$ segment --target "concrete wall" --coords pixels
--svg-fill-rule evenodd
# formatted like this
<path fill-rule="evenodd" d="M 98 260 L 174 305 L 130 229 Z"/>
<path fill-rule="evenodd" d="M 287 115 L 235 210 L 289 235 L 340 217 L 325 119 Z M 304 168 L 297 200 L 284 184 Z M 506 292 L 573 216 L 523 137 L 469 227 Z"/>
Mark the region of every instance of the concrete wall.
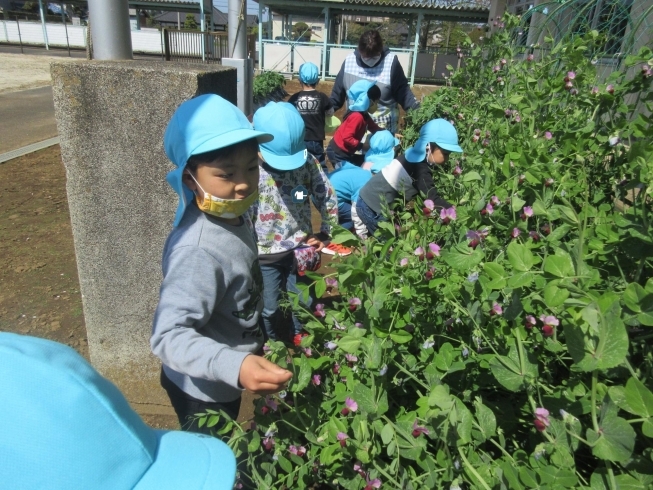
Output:
<path fill-rule="evenodd" d="M 174 168 L 165 156 L 162 141 L 165 128 L 176 107 L 183 101 L 202 93 L 217 93 L 236 103 L 236 70 L 228 67 L 171 63 L 86 61 L 53 63 L 51 67 L 55 111 L 62 155 L 67 177 L 67 190 L 91 361 L 98 370 L 117 384 L 132 404 L 142 413 L 169 413 L 169 402 L 158 381 L 159 361 L 149 351 L 149 337 L 161 279 L 161 256 L 164 242 L 170 230 L 178 198 L 165 181 L 165 174 Z"/>

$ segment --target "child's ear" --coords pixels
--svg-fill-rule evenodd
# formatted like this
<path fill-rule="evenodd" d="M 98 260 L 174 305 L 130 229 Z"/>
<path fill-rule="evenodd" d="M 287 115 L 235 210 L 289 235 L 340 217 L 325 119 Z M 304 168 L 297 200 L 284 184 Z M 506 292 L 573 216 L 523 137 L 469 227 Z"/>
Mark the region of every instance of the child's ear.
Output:
<path fill-rule="evenodd" d="M 195 192 L 197 188 L 197 186 L 190 174 L 190 171 L 186 168 L 182 174 L 182 183 L 186 185 L 191 191 Z"/>

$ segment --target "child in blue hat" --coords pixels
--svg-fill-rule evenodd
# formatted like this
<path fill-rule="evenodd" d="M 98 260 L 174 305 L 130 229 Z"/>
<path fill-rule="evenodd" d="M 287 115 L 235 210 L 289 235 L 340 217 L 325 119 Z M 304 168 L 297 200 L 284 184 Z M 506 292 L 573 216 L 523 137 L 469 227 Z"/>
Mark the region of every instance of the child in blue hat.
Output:
<path fill-rule="evenodd" d="M 419 138 L 412 147 L 385 166 L 361 189 L 356 205 L 356 213 L 372 236 L 378 227 L 378 222 L 383 219 L 382 210 L 384 206 L 391 206 L 396 199 L 403 195 L 406 203 L 411 200 L 420 192 L 428 199 L 432 200 L 436 208 L 451 208 L 450 204 L 439 195 L 434 185 L 430 165 L 441 165 L 448 161 L 451 152 L 462 153 L 462 149 L 458 144 L 458 136 L 455 128 L 451 123 L 443 119 L 436 119 L 428 122 L 421 128 Z"/>
<path fill-rule="evenodd" d="M 347 161 L 360 166 L 363 162 L 363 158 L 355 153 L 363 148 L 363 139 L 367 131 L 374 133 L 382 129 L 371 119 L 370 113 L 374 113 L 381 94 L 379 87 L 372 81 L 362 79 L 354 83 L 347 92 L 349 100 L 348 112 L 344 117 L 341 124 L 337 129 L 327 149 L 327 155 L 334 168 L 338 168 L 342 162 Z"/>
<path fill-rule="evenodd" d="M 70 347 L 45 339 L 0 332 L 0 391 L 3 397 L 0 413 L 0 486 L 4 489 L 34 490 L 38 489 L 131 490 L 201 489 L 230 490 L 235 486 L 236 460 L 230 448 L 217 438 L 180 431 L 154 430 L 147 426 L 116 387 L 101 375 L 83 358 Z"/>
<path fill-rule="evenodd" d="M 356 166 L 349 162 L 342 162 L 340 167 L 329 174 L 328 177 L 336 192 L 338 204 L 338 221 L 341 226 L 348 230 L 352 230 L 355 224 L 353 220 L 352 208 L 358 197 L 360 189 L 372 178 L 372 174 L 369 170 Z"/>
<path fill-rule="evenodd" d="M 317 159 L 325 172 L 327 171 L 324 149 L 325 131 L 325 121 L 327 116 L 331 116 L 334 112 L 330 98 L 325 94 L 316 90 L 319 77 L 319 69 L 314 63 L 308 62 L 301 65 L 299 69 L 299 79 L 302 89 L 290 97 L 288 102 L 295 106 L 305 123 L 305 142 L 307 150 Z"/>
<path fill-rule="evenodd" d="M 337 200 L 333 189 L 316 159 L 309 155 L 304 142 L 304 121 L 293 105 L 285 102 L 271 102 L 255 112 L 253 120 L 255 129 L 274 136 L 274 140 L 260 144 L 261 164 L 259 186 L 259 199 L 254 212 L 255 226 L 258 242 L 258 252 L 264 281 L 262 323 L 269 339 L 286 340 L 285 330 L 280 324 L 283 316 L 279 304 L 281 290 L 297 293 L 298 270 L 295 258 L 311 252 L 318 256 L 325 244 L 314 235 L 311 219 L 311 200 L 320 213 L 322 220 L 320 231 L 329 236 L 331 227 L 337 223 Z M 297 344 L 301 341 L 302 326 L 293 314 L 293 339 Z M 305 304 L 311 305 L 311 298 L 303 298 Z"/>
<path fill-rule="evenodd" d="M 258 157 L 259 143 L 269 142 L 273 135 L 254 130 L 244 115 L 233 104 L 214 94 L 197 97 L 182 103 L 174 113 L 164 135 L 164 149 L 176 168 L 167 175 L 168 182 L 179 196 L 179 203 L 171 232 L 165 244 L 162 258 L 163 278 L 150 341 L 152 352 L 162 360 L 161 384 L 167 392 L 183 430 L 208 433 L 221 427 L 199 427 L 193 416 L 207 410 L 224 411 L 233 419 L 237 419 L 243 388 L 260 395 L 280 391 L 292 376 L 290 372 L 254 354 L 262 347 L 263 337 L 259 324 L 262 307 L 263 284 L 253 227 L 246 213 L 257 197 L 259 173 Z"/>

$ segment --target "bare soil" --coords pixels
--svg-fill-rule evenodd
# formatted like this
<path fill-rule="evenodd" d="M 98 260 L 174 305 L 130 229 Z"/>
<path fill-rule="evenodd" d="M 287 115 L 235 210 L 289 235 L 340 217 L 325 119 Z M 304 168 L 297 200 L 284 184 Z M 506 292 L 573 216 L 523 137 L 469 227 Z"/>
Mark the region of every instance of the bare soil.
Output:
<path fill-rule="evenodd" d="M 50 69 L 50 63 L 53 61 L 62 61 L 62 57 L 50 56 L 29 56 L 18 54 L 0 53 L 0 93 L 44 86 L 51 84 Z"/>

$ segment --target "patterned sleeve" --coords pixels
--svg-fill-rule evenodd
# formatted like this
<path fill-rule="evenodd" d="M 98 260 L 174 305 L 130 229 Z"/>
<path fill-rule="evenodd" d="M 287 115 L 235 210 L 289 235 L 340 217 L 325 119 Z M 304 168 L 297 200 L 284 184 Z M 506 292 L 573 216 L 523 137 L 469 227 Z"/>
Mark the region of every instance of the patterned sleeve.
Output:
<path fill-rule="evenodd" d="M 310 173 L 312 192 L 312 199 L 314 204 L 321 215 L 322 221 L 321 220 L 320 232 L 330 235 L 332 227 L 338 224 L 338 206 L 336 194 L 332 185 L 322 170 L 318 161 L 314 158 L 314 163 L 308 166 Z"/>

